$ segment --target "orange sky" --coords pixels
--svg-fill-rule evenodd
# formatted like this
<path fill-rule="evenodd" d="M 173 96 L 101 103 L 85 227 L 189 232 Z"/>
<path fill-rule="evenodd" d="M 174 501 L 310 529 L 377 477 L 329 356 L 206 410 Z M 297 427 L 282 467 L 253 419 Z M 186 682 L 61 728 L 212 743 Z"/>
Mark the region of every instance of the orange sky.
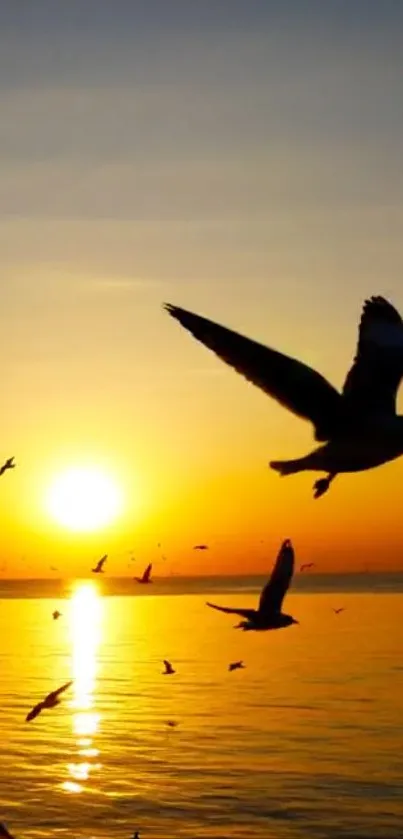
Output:
<path fill-rule="evenodd" d="M 158 541 L 168 561 L 156 567 L 160 573 L 208 573 L 266 571 L 283 537 L 293 538 L 301 561 L 315 561 L 322 570 L 361 569 L 368 561 L 380 568 L 402 568 L 401 504 L 402 460 L 362 475 L 338 477 L 325 497 L 312 501 L 313 473 L 281 479 L 266 467 L 270 459 L 305 454 L 313 445 L 311 429 L 245 382 L 187 334 L 160 307 L 164 300 L 189 308 L 311 363 L 340 388 L 353 355 L 362 300 L 370 294 L 384 294 L 403 312 L 403 274 L 400 81 L 403 61 L 396 22 L 390 9 L 357 21 L 353 10 L 304 16 L 274 15 L 272 4 L 235 4 L 231 25 L 213 5 L 201 22 L 191 9 L 169 21 L 127 9 L 124 21 L 102 3 L 90 30 L 52 11 L 45 20 L 32 18 L 29 31 L 11 17 L 0 26 L 0 45 L 4 63 L 0 91 L 4 130 L 0 143 L 0 321 L 3 397 L 0 459 L 15 455 L 18 468 L 0 478 L 1 576 L 48 575 L 52 563 L 68 575 L 83 573 L 98 555 L 110 553 L 110 573 L 127 573 L 127 551 L 132 547 L 140 562 L 159 558 Z M 48 483 L 67 467 L 91 464 L 106 471 L 121 487 L 126 504 L 115 524 L 91 535 L 74 535 L 54 522 L 44 508 Z M 211 551 L 195 555 L 190 546 L 201 541 L 210 543 Z"/>

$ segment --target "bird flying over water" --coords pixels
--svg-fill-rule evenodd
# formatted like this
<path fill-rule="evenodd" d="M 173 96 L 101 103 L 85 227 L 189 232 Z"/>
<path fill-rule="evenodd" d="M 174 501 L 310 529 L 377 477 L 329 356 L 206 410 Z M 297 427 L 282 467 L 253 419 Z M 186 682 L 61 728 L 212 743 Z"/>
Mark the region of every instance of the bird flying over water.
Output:
<path fill-rule="evenodd" d="M 134 579 L 138 582 L 142 584 L 147 584 L 153 582 L 150 578 L 152 567 L 152 563 L 150 563 L 146 568 L 142 576 L 143 577 L 135 577 Z"/>
<path fill-rule="evenodd" d="M 245 667 L 242 661 L 238 661 L 230 663 L 228 668 L 229 672 L 236 671 L 234 670 L 241 669 L 245 669 Z"/>
<path fill-rule="evenodd" d="M 167 726 L 173 728 L 178 726 L 179 724 L 177 721 L 173 720 L 167 720 L 166 723 Z"/>
<path fill-rule="evenodd" d="M 14 462 L 14 457 L 10 457 L 12 458 L 7 459 L 0 468 L 0 476 L 2 475 L 8 470 L 16 468 L 16 464 Z"/>
<path fill-rule="evenodd" d="M 171 664 L 168 660 L 163 660 L 163 663 L 165 667 L 165 669 L 163 672 L 164 675 L 168 675 L 175 674 L 176 671 L 173 668 Z"/>
<path fill-rule="evenodd" d="M 337 615 L 344 611 L 345 610 L 344 607 L 340 607 L 342 608 L 336 608 L 338 609 L 333 608 L 333 612 Z"/>
<path fill-rule="evenodd" d="M 56 620 L 63 615 L 62 614 L 60 611 L 56 610 L 52 613 L 53 620 Z"/>
<path fill-rule="evenodd" d="M 193 550 L 203 551 L 208 550 L 208 545 L 204 544 L 201 544 L 193 546 Z"/>
<path fill-rule="evenodd" d="M 224 607 L 207 602 L 208 607 L 230 614 L 236 614 L 244 618 L 235 628 L 240 628 L 244 630 L 265 630 L 283 628 L 299 622 L 291 616 L 281 612 L 282 603 L 291 582 L 294 570 L 294 550 L 290 540 L 286 539 L 282 544 L 279 552 L 270 578 L 261 593 L 258 609 L 244 609 Z"/>
<path fill-rule="evenodd" d="M 103 567 L 107 559 L 108 555 L 104 555 L 98 562 L 94 569 L 93 567 L 92 569 L 92 573 L 103 573 Z"/>
<path fill-rule="evenodd" d="M 326 472 L 327 476 L 314 483 L 314 497 L 318 498 L 325 493 L 338 473 L 364 471 L 395 459 L 403 454 L 403 416 L 396 415 L 396 395 L 403 373 L 403 320 L 393 305 L 381 296 L 373 296 L 364 302 L 359 328 L 358 343 L 355 357 L 341 394 L 319 373 L 304 363 L 258 343 L 212 321 L 171 304 L 164 304 L 165 309 L 195 337 L 243 376 L 296 415 L 311 422 L 314 428 L 315 440 L 322 444 L 303 457 L 292 460 L 272 460 L 269 465 L 283 476 L 303 471 Z"/>
<path fill-rule="evenodd" d="M 305 570 L 307 570 L 315 566 L 315 563 L 311 562 L 310 563 L 306 563 L 302 564 L 300 568 L 300 572 L 302 572 Z"/>
<path fill-rule="evenodd" d="M 70 687 L 74 682 L 71 680 L 58 689 L 48 694 L 43 701 L 39 702 L 27 715 L 26 720 L 28 722 L 34 719 L 40 714 L 42 710 L 52 708 L 60 704 L 60 695 Z"/>

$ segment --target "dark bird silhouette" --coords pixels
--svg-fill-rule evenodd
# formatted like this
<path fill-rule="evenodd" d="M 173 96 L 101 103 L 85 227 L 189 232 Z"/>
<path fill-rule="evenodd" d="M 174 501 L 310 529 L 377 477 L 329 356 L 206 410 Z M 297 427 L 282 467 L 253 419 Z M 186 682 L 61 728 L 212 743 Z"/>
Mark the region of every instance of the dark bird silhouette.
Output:
<path fill-rule="evenodd" d="M 193 550 L 203 551 L 208 550 L 208 548 L 209 546 L 205 544 L 198 544 L 200 545 L 195 545 L 193 548 Z"/>
<path fill-rule="evenodd" d="M 310 563 L 306 563 L 302 564 L 300 568 L 300 572 L 302 572 L 311 568 L 315 566 L 315 563 L 311 562 Z"/>
<path fill-rule="evenodd" d="M 58 571 L 58 568 L 53 566 L 50 566 L 50 570 L 54 571 L 54 572 Z"/>
<path fill-rule="evenodd" d="M 104 555 L 98 562 L 94 569 L 93 567 L 92 569 L 92 573 L 103 573 L 103 567 L 107 559 L 108 555 Z"/>
<path fill-rule="evenodd" d="M 56 620 L 63 615 L 62 614 L 60 611 L 56 610 L 52 613 L 53 620 Z"/>
<path fill-rule="evenodd" d="M 26 720 L 28 722 L 32 720 L 38 716 L 44 709 L 49 709 L 54 707 L 60 704 L 59 696 L 65 691 L 72 685 L 73 681 L 71 680 L 58 689 L 48 694 L 45 699 L 37 704 L 27 715 Z"/>
<path fill-rule="evenodd" d="M 228 668 L 229 672 L 236 671 L 234 670 L 241 669 L 245 669 L 245 667 L 242 661 L 238 661 L 230 663 Z"/>
<path fill-rule="evenodd" d="M 167 720 L 166 723 L 167 726 L 171 728 L 174 728 L 178 726 L 180 724 L 176 721 L 172 720 Z"/>
<path fill-rule="evenodd" d="M 165 670 L 163 672 L 164 675 L 168 675 L 175 674 L 176 671 L 173 668 L 171 664 L 168 660 L 163 660 L 164 666 L 165 666 Z"/>
<path fill-rule="evenodd" d="M 0 468 L 0 476 L 2 475 L 8 470 L 16 468 L 16 464 L 14 462 L 14 457 L 10 457 L 12 458 L 7 459 L 4 463 Z"/>
<path fill-rule="evenodd" d="M 272 460 L 269 465 L 283 476 L 309 470 L 328 473 L 326 477 L 316 481 L 314 485 L 314 497 L 318 498 L 325 493 L 338 473 L 356 472 L 370 469 L 399 457 L 403 452 L 403 416 L 396 415 L 396 395 L 403 373 L 403 320 L 395 308 L 382 296 L 374 296 L 364 302 L 359 328 L 358 343 L 354 361 L 340 393 L 320 374 L 305 364 L 245 337 L 210 320 L 170 304 L 165 304 L 165 309 L 198 340 L 214 352 L 224 361 L 294 414 L 311 422 L 314 428 L 315 441 L 324 443 L 305 456 L 294 460 Z"/>
<path fill-rule="evenodd" d="M 139 831 L 135 831 L 135 833 L 133 835 L 132 839 L 140 839 L 140 836 Z"/>
<path fill-rule="evenodd" d="M 283 600 L 291 582 L 294 570 L 294 552 L 291 542 L 288 538 L 283 543 L 278 554 L 271 576 L 261 593 L 258 609 L 243 609 L 223 607 L 208 602 L 207 606 L 226 613 L 239 615 L 244 618 L 235 628 L 240 628 L 244 630 L 265 630 L 283 628 L 299 622 L 291 616 L 281 612 Z"/>
<path fill-rule="evenodd" d="M 345 610 L 344 607 L 340 607 L 342 608 L 336 608 L 338 609 L 333 608 L 333 612 L 337 615 L 344 611 Z"/>
<path fill-rule="evenodd" d="M 152 563 L 150 563 L 146 568 L 142 576 L 140 577 L 135 577 L 134 579 L 138 582 L 142 584 L 147 584 L 153 582 L 150 578 L 152 567 Z"/>

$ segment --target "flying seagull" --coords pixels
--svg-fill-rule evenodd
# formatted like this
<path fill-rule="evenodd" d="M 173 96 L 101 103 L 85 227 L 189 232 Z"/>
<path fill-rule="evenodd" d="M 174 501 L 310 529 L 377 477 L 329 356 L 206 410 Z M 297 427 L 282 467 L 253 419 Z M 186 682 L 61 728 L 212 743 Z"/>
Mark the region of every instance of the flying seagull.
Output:
<path fill-rule="evenodd" d="M 235 661 L 237 662 L 230 663 L 228 668 L 229 672 L 236 671 L 234 670 L 241 669 L 245 669 L 245 667 L 242 661 Z"/>
<path fill-rule="evenodd" d="M 5 826 L 4 824 L 0 824 L 0 837 L 2 837 L 5 839 L 14 839 L 14 836 L 11 834 L 9 832 Z"/>
<path fill-rule="evenodd" d="M 52 613 L 53 620 L 56 620 L 63 615 L 62 614 L 60 611 L 56 610 Z"/>
<path fill-rule="evenodd" d="M 104 555 L 98 562 L 94 569 L 93 567 L 92 569 L 92 573 L 103 573 L 103 567 L 107 559 L 108 555 Z"/>
<path fill-rule="evenodd" d="M 167 726 L 171 728 L 174 728 L 178 726 L 179 724 L 177 721 L 173 720 L 167 720 L 166 723 Z"/>
<path fill-rule="evenodd" d="M 164 666 L 165 666 L 165 670 L 163 672 L 164 675 L 168 675 L 175 674 L 176 671 L 173 668 L 171 664 L 168 660 L 163 660 Z"/>
<path fill-rule="evenodd" d="M 12 458 L 7 459 L 4 463 L 0 468 L 0 476 L 4 474 L 7 470 L 12 469 L 16 467 L 16 465 L 14 462 L 14 457 L 10 457 Z"/>
<path fill-rule="evenodd" d="M 200 545 L 195 545 L 193 548 L 193 550 L 203 551 L 208 550 L 208 545 L 204 544 L 198 544 Z"/>
<path fill-rule="evenodd" d="M 146 568 L 142 576 L 140 577 L 135 577 L 134 579 L 138 582 L 142 584 L 147 584 L 153 582 L 150 578 L 152 567 L 152 563 L 150 563 Z"/>
<path fill-rule="evenodd" d="M 61 703 L 60 702 L 59 696 L 71 686 L 73 682 L 69 681 L 61 687 L 53 692 L 49 693 L 43 701 L 38 703 L 27 715 L 26 720 L 28 722 L 34 719 L 40 714 L 42 710 L 52 708 Z"/>
<path fill-rule="evenodd" d="M 333 612 L 337 615 L 344 611 L 344 607 L 340 607 L 342 608 L 336 608 L 338 609 L 333 608 Z"/>
<path fill-rule="evenodd" d="M 310 563 L 306 563 L 302 564 L 300 568 L 300 572 L 302 572 L 305 570 L 307 570 L 315 566 L 315 563 L 311 562 Z"/>
<path fill-rule="evenodd" d="M 210 603 L 206 603 L 210 607 L 231 614 L 236 614 L 244 618 L 235 628 L 240 628 L 244 630 L 265 630 L 282 628 L 299 622 L 291 616 L 281 612 L 282 603 L 292 579 L 294 568 L 294 551 L 290 540 L 286 539 L 283 543 L 278 554 L 275 565 L 269 580 L 263 589 L 260 598 L 258 609 L 242 609 L 223 607 Z"/>
<path fill-rule="evenodd" d="M 199 340 L 212 350 L 224 361 L 294 414 L 310 421 L 314 428 L 315 440 L 322 444 L 303 457 L 291 460 L 272 460 L 269 465 L 283 476 L 307 470 L 327 473 L 327 477 L 317 480 L 314 485 L 314 497 L 318 498 L 325 493 L 338 473 L 363 471 L 393 460 L 403 454 L 403 416 L 396 415 L 396 395 L 403 373 L 403 320 L 393 305 L 381 296 L 374 296 L 364 302 L 359 329 L 357 350 L 341 394 L 320 374 L 305 364 L 245 337 L 210 320 L 170 304 L 164 304 L 165 309 Z"/>

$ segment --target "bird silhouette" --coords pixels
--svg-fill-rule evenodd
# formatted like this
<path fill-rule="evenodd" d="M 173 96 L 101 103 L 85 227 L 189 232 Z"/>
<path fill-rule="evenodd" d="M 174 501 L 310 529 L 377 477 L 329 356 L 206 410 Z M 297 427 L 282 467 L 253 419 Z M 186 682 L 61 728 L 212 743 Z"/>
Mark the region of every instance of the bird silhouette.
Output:
<path fill-rule="evenodd" d="M 359 328 L 358 343 L 354 361 L 340 393 L 318 372 L 299 361 L 258 343 L 214 322 L 176 306 L 165 304 L 165 309 L 198 340 L 214 352 L 224 361 L 294 414 L 311 422 L 314 428 L 315 440 L 323 444 L 313 450 L 306 456 L 292 460 L 272 460 L 269 465 L 283 476 L 307 470 L 327 473 L 326 477 L 314 482 L 314 497 L 318 498 L 325 493 L 338 473 L 365 471 L 395 459 L 403 453 L 403 416 L 396 415 L 396 395 L 403 373 L 403 320 L 391 303 L 381 296 L 374 296 L 364 302 Z"/>
<path fill-rule="evenodd" d="M 140 839 L 140 836 L 139 831 L 136 830 L 134 834 L 133 835 L 132 839 Z"/>
<path fill-rule="evenodd" d="M 53 620 L 56 620 L 63 615 L 62 614 L 60 611 L 56 610 L 52 613 Z"/>
<path fill-rule="evenodd" d="M 0 468 L 0 476 L 2 475 L 8 470 L 16 468 L 16 464 L 14 462 L 14 457 L 10 457 L 12 458 L 7 459 Z"/>
<path fill-rule="evenodd" d="M 60 704 L 60 695 L 65 691 L 72 685 L 73 681 L 71 680 L 58 689 L 48 694 L 45 699 L 40 702 L 36 705 L 33 708 L 27 715 L 26 720 L 28 722 L 32 720 L 38 716 L 44 709 L 49 709 L 54 707 Z"/>
<path fill-rule="evenodd" d="M 152 582 L 150 578 L 152 567 L 152 563 L 150 563 L 146 568 L 142 576 L 140 577 L 135 577 L 134 579 L 138 582 L 142 584 L 148 584 Z"/>
<path fill-rule="evenodd" d="M 344 607 L 340 607 L 342 608 L 333 608 L 333 612 L 337 615 L 344 611 L 345 610 Z"/>
<path fill-rule="evenodd" d="M 311 568 L 315 566 L 315 563 L 311 562 L 310 563 L 306 563 L 302 564 L 300 568 L 300 572 L 302 572 Z"/>
<path fill-rule="evenodd" d="M 173 720 L 167 720 L 166 723 L 167 726 L 171 728 L 174 728 L 178 726 L 179 724 L 177 721 Z"/>
<path fill-rule="evenodd" d="M 173 668 L 171 664 L 168 660 L 163 660 L 164 666 L 165 666 L 165 670 L 163 672 L 164 675 L 168 675 L 175 674 L 176 671 Z"/>
<path fill-rule="evenodd" d="M 103 567 L 107 559 L 108 555 L 104 555 L 98 562 L 96 566 L 95 567 L 91 569 L 93 574 L 94 573 L 103 573 Z"/>
<path fill-rule="evenodd" d="M 5 839 L 14 839 L 14 837 L 7 829 L 4 824 L 0 824 L 0 837 L 2 837 Z"/>
<path fill-rule="evenodd" d="M 195 545 L 193 548 L 193 550 L 203 551 L 208 550 L 208 548 L 209 546 L 205 544 L 198 544 L 200 545 Z"/>
<path fill-rule="evenodd" d="M 234 670 L 241 669 L 245 669 L 245 667 L 242 661 L 237 661 L 229 664 L 228 668 L 229 672 L 236 671 Z"/>
<path fill-rule="evenodd" d="M 283 600 L 291 582 L 294 570 L 294 550 L 290 540 L 286 539 L 282 544 L 279 552 L 270 578 L 261 593 L 258 609 L 243 609 L 224 607 L 210 603 L 205 604 L 212 608 L 230 614 L 236 614 L 244 618 L 235 628 L 240 628 L 244 630 L 266 630 L 282 628 L 299 623 L 291 616 L 281 612 Z"/>

